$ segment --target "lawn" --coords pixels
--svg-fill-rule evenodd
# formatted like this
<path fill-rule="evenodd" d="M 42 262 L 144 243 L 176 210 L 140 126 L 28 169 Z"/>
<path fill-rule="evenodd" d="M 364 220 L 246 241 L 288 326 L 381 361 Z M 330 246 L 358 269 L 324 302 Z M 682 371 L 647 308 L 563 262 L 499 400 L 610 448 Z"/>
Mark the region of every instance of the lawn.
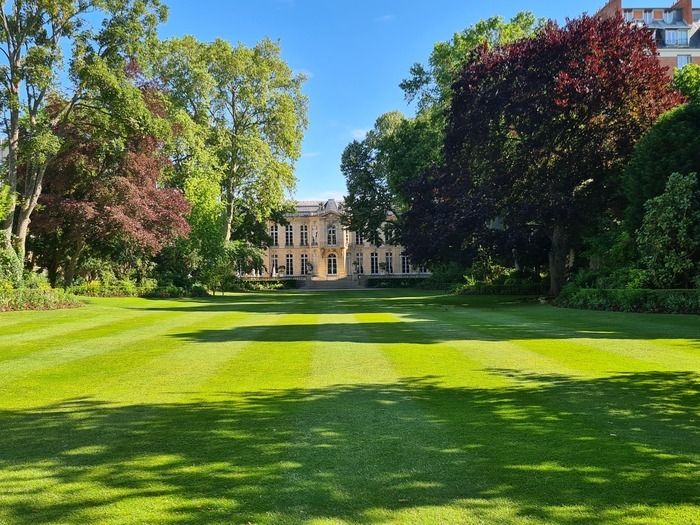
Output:
<path fill-rule="evenodd" d="M 79 310 L 0 313 L 0 523 L 256 523 L 593 524 L 700 523 L 700 317 L 569 311 L 505 298 L 460 298 L 435 296 L 427 292 L 363 291 L 258 293 L 194 300 L 97 299 Z"/>

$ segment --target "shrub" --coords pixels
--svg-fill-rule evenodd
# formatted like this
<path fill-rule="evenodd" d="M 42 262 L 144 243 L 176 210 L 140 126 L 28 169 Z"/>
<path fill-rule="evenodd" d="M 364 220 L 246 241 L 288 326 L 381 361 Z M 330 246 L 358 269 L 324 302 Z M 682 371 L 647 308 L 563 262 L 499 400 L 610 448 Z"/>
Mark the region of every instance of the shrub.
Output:
<path fill-rule="evenodd" d="M 548 287 L 547 282 L 542 282 L 526 281 L 514 279 L 508 279 L 502 284 L 495 284 L 478 281 L 466 283 L 455 288 L 453 293 L 457 295 L 542 295 L 547 293 Z"/>
<path fill-rule="evenodd" d="M 367 287 L 372 288 L 415 288 L 425 283 L 430 279 L 422 277 L 387 278 L 375 277 L 371 277 L 366 280 Z"/>
<path fill-rule="evenodd" d="M 656 289 L 605 289 L 579 288 L 570 284 L 566 287 L 555 301 L 555 305 L 560 307 L 629 312 L 700 314 L 700 290 L 694 289 L 672 289 L 668 290 Z"/>
<path fill-rule="evenodd" d="M 160 286 L 147 290 L 141 296 L 152 298 L 181 298 L 187 296 L 188 294 L 187 290 L 184 288 L 176 286 L 171 284 L 172 285 Z"/>
<path fill-rule="evenodd" d="M 16 288 L 11 288 L 8 287 L 0 289 L 0 311 L 23 310 L 43 310 L 76 307 L 83 305 L 75 296 L 59 289 L 43 288 L 28 288 L 24 287 Z"/>
<path fill-rule="evenodd" d="M 23 266 L 21 261 L 13 250 L 9 248 L 0 248 L 0 282 L 8 282 L 14 287 L 20 286 L 23 275 Z"/>
<path fill-rule="evenodd" d="M 96 297 L 128 297 L 145 296 L 150 294 L 157 288 L 155 280 L 146 279 L 139 285 L 134 281 L 127 279 L 121 280 L 117 280 L 99 281 L 101 280 L 86 281 L 80 284 L 72 286 L 68 289 L 69 292 L 78 295 Z"/>

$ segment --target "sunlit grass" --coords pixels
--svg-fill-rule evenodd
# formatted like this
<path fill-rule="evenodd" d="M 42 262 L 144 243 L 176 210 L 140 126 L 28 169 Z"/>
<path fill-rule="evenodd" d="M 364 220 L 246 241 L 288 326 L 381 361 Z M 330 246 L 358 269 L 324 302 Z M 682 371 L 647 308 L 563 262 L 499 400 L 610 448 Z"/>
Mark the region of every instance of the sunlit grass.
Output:
<path fill-rule="evenodd" d="M 700 318 L 561 310 L 512 298 L 464 298 L 436 296 L 426 292 L 365 291 L 234 295 L 194 300 L 95 299 L 84 308 L 66 311 L 0 313 L 0 523 L 427 523 L 621 523 L 700 523 Z"/>

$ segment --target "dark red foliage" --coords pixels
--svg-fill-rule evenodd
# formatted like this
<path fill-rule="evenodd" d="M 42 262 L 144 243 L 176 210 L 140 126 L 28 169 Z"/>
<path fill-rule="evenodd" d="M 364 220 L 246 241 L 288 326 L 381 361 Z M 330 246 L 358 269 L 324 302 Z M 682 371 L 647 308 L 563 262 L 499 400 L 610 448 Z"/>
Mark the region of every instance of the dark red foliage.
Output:
<path fill-rule="evenodd" d="M 41 200 L 42 208 L 35 220 L 37 233 L 61 232 L 64 243 L 74 242 L 79 245 L 92 242 L 125 241 L 147 253 L 155 254 L 172 241 L 189 233 L 189 226 L 185 218 L 191 208 L 179 190 L 159 186 L 159 180 L 169 161 L 160 150 L 159 142 L 151 136 L 132 140 L 125 154 L 113 159 L 99 153 L 98 145 L 87 142 L 76 144 L 58 157 L 51 167 L 46 188 Z"/>
<path fill-rule="evenodd" d="M 650 31 L 624 23 L 622 17 L 607 19 L 584 16 L 560 27 L 551 22 L 534 37 L 493 49 L 484 47 L 475 51 L 454 84 L 445 143 L 445 166 L 430 178 L 434 184 L 432 206 L 441 212 L 408 213 L 407 223 L 431 223 L 434 215 L 442 218 L 434 229 L 459 232 L 466 243 L 488 230 L 483 226 L 497 218 L 507 231 L 537 228 L 552 241 L 551 254 L 559 264 L 579 233 L 605 210 L 613 208 L 620 191 L 620 169 L 630 157 L 634 144 L 661 114 L 680 102 L 681 96 L 671 89 L 666 71 L 659 63 Z"/>

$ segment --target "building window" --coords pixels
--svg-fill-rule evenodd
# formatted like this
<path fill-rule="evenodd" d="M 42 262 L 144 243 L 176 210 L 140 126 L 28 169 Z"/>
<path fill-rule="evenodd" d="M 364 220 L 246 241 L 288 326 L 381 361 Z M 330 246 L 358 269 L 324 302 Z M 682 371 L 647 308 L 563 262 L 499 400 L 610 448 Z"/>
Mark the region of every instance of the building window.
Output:
<path fill-rule="evenodd" d="M 293 254 L 287 254 L 286 257 L 285 273 L 290 276 L 294 274 L 294 263 Z"/>
<path fill-rule="evenodd" d="M 407 256 L 403 254 L 401 256 L 401 273 L 406 274 L 410 273 L 410 262 L 408 256 Z"/>
<path fill-rule="evenodd" d="M 364 242 L 364 236 L 362 232 L 355 232 L 355 244 L 358 245 L 362 245 Z"/>
<path fill-rule="evenodd" d="M 335 254 L 331 254 L 328 256 L 327 263 L 327 274 L 330 275 L 336 275 L 337 273 L 337 258 Z"/>
<path fill-rule="evenodd" d="M 378 259 L 378 253 L 374 252 L 370 254 L 370 273 L 373 274 L 378 274 L 379 272 Z"/>
<path fill-rule="evenodd" d="M 301 275 L 308 275 L 309 271 L 308 270 L 308 255 L 303 253 L 300 257 L 300 262 L 301 266 L 300 271 L 301 269 Z"/>
<path fill-rule="evenodd" d="M 293 246 L 293 227 L 290 223 L 285 226 L 285 245 L 288 246 Z"/>
<path fill-rule="evenodd" d="M 688 47 L 688 31 L 683 29 L 679 30 L 674 29 L 670 29 L 665 31 L 665 35 L 664 41 L 665 45 L 672 47 Z"/>
<path fill-rule="evenodd" d="M 392 252 L 386 252 L 385 256 L 386 272 L 389 273 L 393 273 L 393 256 Z"/>
<path fill-rule="evenodd" d="M 632 10 L 625 10 L 624 13 L 624 20 L 629 23 L 633 21 L 633 19 L 634 19 Z"/>
<path fill-rule="evenodd" d="M 300 244 L 303 246 L 308 246 L 308 225 L 301 225 L 300 228 Z"/>
<path fill-rule="evenodd" d="M 270 272 L 272 276 L 273 275 L 277 273 L 278 263 L 278 256 L 275 254 L 271 256 Z"/>
<path fill-rule="evenodd" d="M 331 224 L 328 228 L 327 235 L 327 244 L 333 246 L 337 244 L 337 233 L 336 226 Z"/>
<path fill-rule="evenodd" d="M 363 258 L 363 254 L 362 253 L 358 253 L 357 255 L 356 253 L 356 272 L 359 274 L 364 274 Z"/>
<path fill-rule="evenodd" d="M 678 68 L 682 68 L 687 65 L 691 63 L 691 59 L 692 60 L 690 55 L 678 55 L 677 58 L 677 66 Z"/>
<path fill-rule="evenodd" d="M 272 240 L 271 246 L 278 246 L 279 244 L 279 232 L 278 225 L 274 224 L 270 226 L 270 236 Z"/>
<path fill-rule="evenodd" d="M 652 11 L 650 10 L 645 10 L 643 19 L 645 24 L 651 24 L 652 22 Z"/>
<path fill-rule="evenodd" d="M 664 16 L 663 18 L 665 23 L 669 23 L 667 24 L 673 23 L 674 19 L 674 11 L 672 10 L 668 10 L 664 12 Z"/>

